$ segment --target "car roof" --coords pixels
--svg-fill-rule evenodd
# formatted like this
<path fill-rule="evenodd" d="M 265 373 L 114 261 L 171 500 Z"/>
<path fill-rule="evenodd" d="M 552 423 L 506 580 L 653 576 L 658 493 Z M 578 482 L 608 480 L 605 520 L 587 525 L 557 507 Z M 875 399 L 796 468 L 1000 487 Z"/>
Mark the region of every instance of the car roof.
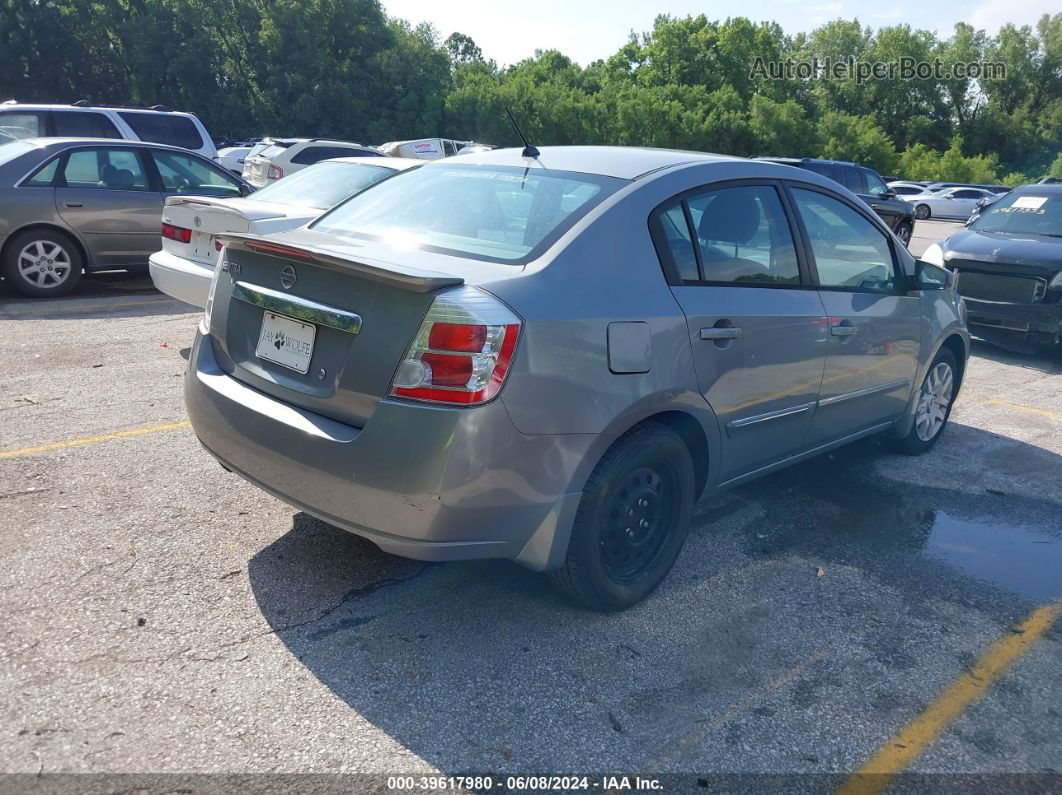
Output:
<path fill-rule="evenodd" d="M 1042 193 L 1055 194 L 1062 193 L 1062 183 L 1030 183 L 1013 189 L 1011 193 Z"/>
<path fill-rule="evenodd" d="M 764 156 L 759 156 L 749 159 L 797 165 L 804 163 L 850 166 L 864 168 L 869 168 L 850 161 L 833 160 L 806 157 L 804 158 Z"/>
<path fill-rule="evenodd" d="M 454 156 L 425 162 L 425 167 L 434 168 L 459 164 L 502 166 L 574 172 L 633 180 L 655 171 L 678 165 L 701 162 L 743 161 L 743 158 L 700 152 L 647 148 L 611 146 L 539 146 L 539 156 L 534 159 L 522 157 L 522 148 L 496 149 Z"/>
<path fill-rule="evenodd" d="M 330 158 L 319 162 L 336 162 L 386 167 L 390 167 L 396 170 L 404 170 L 411 167 L 424 165 L 427 161 L 415 158 L 389 157 L 367 157 L 346 157 Z"/>
<path fill-rule="evenodd" d="M 137 140 L 110 138 L 72 137 L 38 137 L 21 139 L 49 152 L 75 145 L 106 145 L 110 147 L 126 147 L 149 148 L 167 150 L 182 153 L 190 153 L 204 158 L 198 151 L 170 145 Z"/>
<path fill-rule="evenodd" d="M 195 113 L 161 108 L 108 105 L 84 105 L 37 103 L 0 102 L 0 110 L 50 111 L 55 110 L 78 112 L 98 112 L 102 111 L 127 112 L 132 112 L 148 114 L 177 115 L 189 117 L 194 117 Z"/>

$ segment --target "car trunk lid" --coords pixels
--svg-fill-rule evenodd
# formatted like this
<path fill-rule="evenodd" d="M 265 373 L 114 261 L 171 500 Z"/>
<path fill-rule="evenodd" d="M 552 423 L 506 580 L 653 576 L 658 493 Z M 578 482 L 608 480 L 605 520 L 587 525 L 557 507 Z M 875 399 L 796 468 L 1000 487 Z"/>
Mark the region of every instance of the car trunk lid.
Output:
<path fill-rule="evenodd" d="M 276 398 L 359 428 L 367 422 L 379 400 L 387 395 L 394 375 L 438 290 L 464 283 L 462 275 L 410 266 L 373 250 L 307 230 L 266 237 L 244 234 L 222 234 L 219 238 L 224 246 L 223 273 L 218 280 L 211 310 L 210 332 L 219 363 L 231 376 Z"/>
<path fill-rule="evenodd" d="M 163 209 L 162 223 L 190 231 L 188 242 L 174 237 L 163 237 L 163 250 L 189 260 L 213 267 L 217 259 L 219 249 L 215 245 L 219 234 L 247 232 L 253 222 L 285 215 L 284 206 L 250 202 L 244 199 L 235 199 L 200 197 L 169 197 Z"/>

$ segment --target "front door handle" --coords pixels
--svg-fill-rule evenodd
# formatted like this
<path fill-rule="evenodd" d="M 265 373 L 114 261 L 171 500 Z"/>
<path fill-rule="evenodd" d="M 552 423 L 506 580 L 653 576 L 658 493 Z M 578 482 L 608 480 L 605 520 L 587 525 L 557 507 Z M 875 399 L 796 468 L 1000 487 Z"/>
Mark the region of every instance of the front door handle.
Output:
<path fill-rule="evenodd" d="M 742 329 L 735 327 L 706 327 L 699 330 L 699 336 L 701 340 L 739 339 L 742 335 Z"/>
<path fill-rule="evenodd" d="M 70 208 L 79 208 L 84 205 L 80 202 L 65 201 L 63 206 Z"/>
<path fill-rule="evenodd" d="M 830 333 L 834 336 L 844 337 L 853 335 L 857 333 L 857 328 L 847 321 L 831 326 Z"/>

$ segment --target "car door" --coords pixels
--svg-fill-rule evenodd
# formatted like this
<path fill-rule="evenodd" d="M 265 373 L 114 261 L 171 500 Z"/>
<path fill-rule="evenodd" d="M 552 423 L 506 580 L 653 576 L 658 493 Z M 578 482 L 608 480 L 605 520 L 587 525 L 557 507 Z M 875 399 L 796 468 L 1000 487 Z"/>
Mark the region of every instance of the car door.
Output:
<path fill-rule="evenodd" d="M 808 433 L 808 446 L 815 446 L 882 424 L 900 415 L 907 404 L 915 374 L 922 331 L 920 298 L 907 295 L 905 278 L 893 240 L 865 210 L 841 196 L 817 187 L 793 184 L 788 186 L 806 245 L 806 252 L 827 318 L 829 343 L 818 405 Z"/>
<path fill-rule="evenodd" d="M 160 221 L 163 202 L 162 196 L 151 183 L 141 152 L 135 147 L 94 146 L 74 149 L 65 154 L 55 192 L 56 208 L 62 219 L 80 234 L 90 248 L 92 265 L 123 267 L 146 264 L 148 256 L 159 248 Z"/>
<path fill-rule="evenodd" d="M 678 196 L 656 209 L 650 226 L 667 270 L 674 294 L 687 318 L 699 388 L 719 420 L 723 447 L 720 463 L 720 480 L 727 481 L 800 451 L 815 407 L 825 362 L 825 311 L 796 247 L 792 220 L 783 202 L 779 184 L 769 181 L 732 183 L 700 189 Z"/>
<path fill-rule="evenodd" d="M 976 208 L 979 201 L 985 197 L 988 193 L 979 189 L 961 188 L 956 190 L 951 194 L 953 198 L 949 202 L 949 215 L 960 218 L 966 219 L 973 213 Z"/>

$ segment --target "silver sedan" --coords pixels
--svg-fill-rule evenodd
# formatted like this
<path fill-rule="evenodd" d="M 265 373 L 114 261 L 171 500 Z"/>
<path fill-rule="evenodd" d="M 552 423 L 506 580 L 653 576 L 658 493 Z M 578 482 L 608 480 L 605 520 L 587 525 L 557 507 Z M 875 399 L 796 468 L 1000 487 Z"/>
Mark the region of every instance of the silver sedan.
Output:
<path fill-rule="evenodd" d="M 979 202 L 987 198 L 994 200 L 998 194 L 981 188 L 953 187 L 936 192 L 926 191 L 920 194 L 904 196 L 905 200 L 914 206 L 916 220 L 927 220 L 931 218 L 961 219 L 966 220 L 973 213 Z"/>

